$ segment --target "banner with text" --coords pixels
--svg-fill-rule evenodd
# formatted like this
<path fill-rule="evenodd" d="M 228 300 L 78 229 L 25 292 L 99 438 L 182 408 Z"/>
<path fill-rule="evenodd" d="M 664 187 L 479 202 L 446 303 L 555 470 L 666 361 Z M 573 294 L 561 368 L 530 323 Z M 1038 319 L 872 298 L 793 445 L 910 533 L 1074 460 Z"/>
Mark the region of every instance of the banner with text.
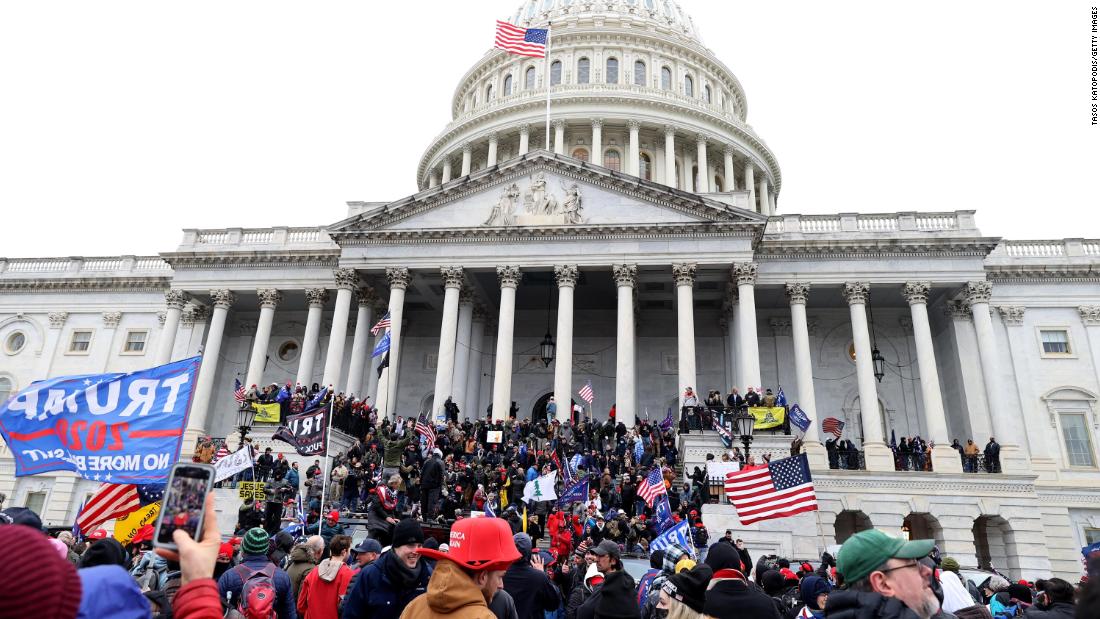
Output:
<path fill-rule="evenodd" d="M 273 439 L 283 441 L 293 446 L 300 455 L 309 456 L 325 455 L 327 436 L 326 432 L 327 426 L 326 417 L 329 411 L 328 407 L 324 407 L 307 412 L 288 416 L 286 425 L 279 427 L 273 435 Z"/>
<path fill-rule="evenodd" d="M 122 544 L 128 544 L 134 537 L 139 529 L 146 524 L 154 525 L 161 508 L 161 502 L 156 502 L 138 509 L 128 514 L 122 518 L 116 519 L 113 536 Z"/>
<path fill-rule="evenodd" d="M 786 411 L 784 407 L 749 407 L 747 411 L 756 418 L 754 425 L 754 429 L 768 429 L 778 427 L 784 424 L 786 416 Z"/>
<path fill-rule="evenodd" d="M 221 481 L 251 467 L 252 463 L 250 449 L 246 446 L 233 453 L 219 459 L 215 464 L 215 482 Z"/>
<path fill-rule="evenodd" d="M 0 406 L 0 434 L 10 447 L 15 460 L 17 477 L 61 470 L 71 471 L 87 479 L 117 483 L 145 484 L 166 481 L 169 469 L 178 459 L 201 357 L 194 357 L 165 365 L 126 374 L 118 373 L 59 377 L 33 383 Z"/>

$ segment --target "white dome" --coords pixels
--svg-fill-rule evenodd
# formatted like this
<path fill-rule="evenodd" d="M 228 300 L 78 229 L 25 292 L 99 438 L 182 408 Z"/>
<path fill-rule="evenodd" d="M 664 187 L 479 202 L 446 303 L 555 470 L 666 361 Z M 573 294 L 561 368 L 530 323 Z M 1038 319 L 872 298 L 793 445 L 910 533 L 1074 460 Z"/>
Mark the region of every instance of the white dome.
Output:
<path fill-rule="evenodd" d="M 652 21 L 661 27 L 679 32 L 701 42 L 694 23 L 690 16 L 673 0 L 527 0 L 507 19 L 512 23 L 527 27 L 536 27 L 547 22 L 574 16 L 589 16 L 594 14 L 627 17 Z"/>

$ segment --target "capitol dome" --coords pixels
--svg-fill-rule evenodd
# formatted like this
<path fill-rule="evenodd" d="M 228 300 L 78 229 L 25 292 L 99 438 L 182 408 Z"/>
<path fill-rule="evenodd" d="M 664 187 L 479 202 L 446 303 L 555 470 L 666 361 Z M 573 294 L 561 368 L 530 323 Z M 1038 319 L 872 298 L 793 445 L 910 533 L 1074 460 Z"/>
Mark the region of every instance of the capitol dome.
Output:
<path fill-rule="evenodd" d="M 683 190 L 703 194 L 741 194 L 738 204 L 751 204 L 756 212 L 774 215 L 782 178 L 776 157 L 747 122 L 747 98 L 736 76 L 702 43 L 693 20 L 673 0 L 529 0 L 503 19 L 522 27 L 552 27 L 548 72 L 545 59 L 520 56 L 492 48 L 461 77 L 452 97 L 452 120 L 424 151 L 416 173 L 419 189 L 433 188 L 540 148 Z M 551 126 L 546 130 L 547 80 L 550 86 Z"/>

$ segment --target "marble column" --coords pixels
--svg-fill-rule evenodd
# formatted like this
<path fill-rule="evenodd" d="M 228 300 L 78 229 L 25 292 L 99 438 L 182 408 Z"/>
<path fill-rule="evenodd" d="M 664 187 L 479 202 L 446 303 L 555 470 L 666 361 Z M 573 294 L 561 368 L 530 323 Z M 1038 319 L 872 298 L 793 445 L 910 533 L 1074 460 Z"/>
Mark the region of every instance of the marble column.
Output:
<path fill-rule="evenodd" d="M 558 288 L 557 343 L 554 365 L 554 395 L 557 406 L 556 418 L 563 423 L 570 419 L 570 408 L 569 404 L 572 392 L 573 330 L 573 309 L 574 291 L 579 275 L 577 265 L 555 265 L 554 274 Z"/>
<path fill-rule="evenodd" d="M 516 291 L 521 278 L 519 266 L 506 265 L 496 267 L 501 289 L 499 313 L 495 371 L 494 376 L 492 420 L 507 420 L 511 405 L 511 394 L 515 303 Z"/>
<path fill-rule="evenodd" d="M 458 323 L 459 297 L 464 281 L 464 273 L 462 268 L 457 266 L 443 266 L 440 270 L 444 285 L 444 298 L 435 377 L 433 411 L 437 421 L 442 421 L 445 417 L 443 412 L 446 399 L 453 396 L 453 384 Z"/>
<path fill-rule="evenodd" d="M 564 120 L 556 120 L 552 123 L 554 131 L 554 142 L 553 146 L 555 154 L 561 155 L 565 154 L 565 138 L 564 134 L 565 122 Z"/>
<path fill-rule="evenodd" d="M 172 353 L 179 358 L 187 358 L 201 354 L 203 341 L 206 331 L 206 325 L 209 313 L 209 307 L 193 303 L 189 303 L 182 312 L 180 324 L 185 334 L 181 354 Z"/>
<path fill-rule="evenodd" d="M 633 427 L 638 412 L 636 402 L 636 375 L 634 294 L 637 276 L 637 266 L 633 264 L 613 265 L 613 275 L 617 289 L 617 317 L 615 401 L 617 420 L 622 422 L 628 428 Z M 690 283 L 687 288 L 687 295 L 691 295 Z"/>
<path fill-rule="evenodd" d="M 806 309 L 810 285 L 804 282 L 792 282 L 786 284 L 785 290 L 789 301 L 791 313 L 791 328 L 796 377 L 796 394 L 798 399 L 794 400 L 812 421 L 803 438 L 803 443 L 812 467 L 821 469 L 828 467 L 827 454 L 821 442 L 819 428 L 820 420 L 817 407 L 812 368 L 812 361 L 809 337 L 809 328 Z"/>
<path fill-rule="evenodd" d="M 455 362 L 452 381 L 452 390 L 453 400 L 462 412 L 466 412 L 468 407 L 467 396 L 469 364 L 471 355 L 472 318 L 474 305 L 474 300 L 468 288 L 464 287 L 460 292 L 459 299 L 458 319 L 455 352 Z"/>
<path fill-rule="evenodd" d="M 370 392 L 362 389 L 365 370 L 370 352 L 368 348 L 369 340 L 369 331 L 373 325 L 373 318 L 372 305 L 376 300 L 376 296 L 372 288 L 368 286 L 362 286 L 357 289 L 355 294 L 357 310 L 355 328 L 353 339 L 351 356 L 345 392 L 363 400 Z"/>
<path fill-rule="evenodd" d="M 694 192 L 695 188 L 693 166 L 694 168 L 693 155 L 689 148 L 685 148 L 683 154 L 683 163 L 681 176 L 683 185 L 682 190 L 689 192 Z"/>
<path fill-rule="evenodd" d="M 354 269 L 339 268 L 334 270 L 334 276 L 337 292 L 334 311 L 329 336 L 322 381 L 322 385 L 330 387 L 332 391 L 337 391 L 343 369 L 344 356 L 353 290 L 358 286 L 358 275 Z"/>
<path fill-rule="evenodd" d="M 167 290 L 165 294 L 166 308 L 165 320 L 161 332 L 153 365 L 158 366 L 170 363 L 183 308 L 186 301 L 186 294 L 181 290 Z"/>
<path fill-rule="evenodd" d="M 727 355 L 727 363 L 729 370 L 727 381 L 727 387 L 737 387 L 739 392 L 744 388 L 740 385 L 739 358 L 739 324 L 738 315 L 739 297 L 736 286 L 731 283 L 727 287 L 722 309 L 725 328 Z"/>
<path fill-rule="evenodd" d="M 185 441 L 190 439 L 189 444 L 193 445 L 195 436 L 206 432 L 206 420 L 210 408 L 212 391 L 217 373 L 221 347 L 226 324 L 228 311 L 235 299 L 234 294 L 225 288 L 210 291 L 213 307 L 210 319 L 206 344 L 203 350 L 203 359 L 201 364 L 190 411 Z"/>
<path fill-rule="evenodd" d="M 628 142 L 628 149 L 627 172 L 632 175 L 639 176 L 639 134 L 641 122 L 634 120 L 629 120 L 627 124 L 629 133 Z"/>
<path fill-rule="evenodd" d="M 373 352 L 384 335 L 384 332 L 380 332 L 371 338 L 366 349 L 366 355 L 368 355 L 368 360 L 366 364 L 368 369 L 367 384 L 365 395 L 371 398 L 371 405 L 376 407 L 380 397 L 379 390 L 379 385 L 380 373 L 378 369 L 383 356 L 374 357 Z M 375 318 L 372 321 L 371 327 L 387 313 L 388 307 L 385 302 L 377 301 L 372 306 L 372 314 Z"/>
<path fill-rule="evenodd" d="M 946 416 L 943 404 L 931 330 L 927 309 L 927 301 L 931 283 L 926 281 L 912 281 L 904 284 L 902 290 L 903 294 L 910 305 L 914 340 L 916 349 L 925 424 L 928 430 L 927 440 L 934 442 L 932 453 L 933 471 L 945 473 L 962 473 L 960 456 L 950 445 Z"/>
<path fill-rule="evenodd" d="M 449 157 L 444 159 L 442 170 L 442 174 L 441 183 L 445 184 L 451 180 L 452 174 L 452 167 L 451 162 Z"/>
<path fill-rule="evenodd" d="M 675 153 L 675 127 L 667 124 L 664 128 L 665 132 L 665 184 L 673 188 L 678 187 L 676 174 Z"/>
<path fill-rule="evenodd" d="M 772 190 L 769 194 L 769 215 L 775 215 L 777 212 L 777 192 Z"/>
<path fill-rule="evenodd" d="M 705 134 L 699 133 L 696 138 L 697 144 L 697 164 L 698 168 L 697 177 L 697 182 L 698 192 L 703 193 L 710 193 L 710 177 L 708 169 L 707 144 L 708 138 Z"/>
<path fill-rule="evenodd" d="M 472 162 L 472 146 L 469 142 L 462 144 L 462 155 L 461 172 L 460 176 L 464 177 L 470 174 Z"/>
<path fill-rule="evenodd" d="M 603 162 L 602 135 L 602 119 L 592 119 L 591 123 L 592 129 L 592 149 L 590 159 L 591 163 L 602 166 Z"/>
<path fill-rule="evenodd" d="M 429 172 L 428 187 L 430 188 L 434 188 L 439 185 L 439 178 L 434 168 Z"/>
<path fill-rule="evenodd" d="M 410 270 L 405 267 L 387 267 L 386 274 L 390 288 L 388 311 L 390 315 L 391 324 L 389 332 L 390 336 L 389 365 L 384 372 L 385 401 L 381 402 L 382 396 L 380 392 L 378 406 L 388 418 L 395 420 L 398 408 L 397 390 L 400 377 L 400 355 L 403 309 L 406 290 L 411 280 Z"/>
<path fill-rule="evenodd" d="M 281 299 L 281 293 L 276 289 L 259 289 L 257 293 L 260 303 L 260 312 L 245 381 L 246 388 L 251 388 L 252 384 L 262 387 L 263 374 L 267 361 L 267 356 L 273 324 L 273 320 L 276 307 Z"/>
<path fill-rule="evenodd" d="M 760 198 L 760 213 L 766 215 L 770 215 L 770 203 L 768 181 L 766 177 L 764 177 L 759 180 L 759 188 L 758 190 Z"/>
<path fill-rule="evenodd" d="M 522 124 L 519 128 L 519 142 L 518 153 L 521 157 L 529 152 L 529 145 L 530 129 L 528 124 Z"/>
<path fill-rule="evenodd" d="M 683 393 L 688 385 L 695 390 L 696 386 L 695 339 L 694 318 L 693 288 L 696 272 L 696 263 L 673 263 L 672 270 L 676 286 L 677 308 L 678 392 L 682 401 Z"/>
<path fill-rule="evenodd" d="M 736 187 L 733 156 L 734 151 L 732 146 L 727 145 L 724 149 L 723 153 L 724 157 L 724 178 L 725 186 L 722 188 L 727 192 L 736 191 Z"/>
<path fill-rule="evenodd" d="M 744 183 L 745 189 L 749 191 L 749 204 L 752 210 L 754 210 L 759 213 L 760 211 L 756 204 L 756 190 L 754 178 L 754 167 L 751 161 L 746 161 L 744 171 Z"/>
<path fill-rule="evenodd" d="M 757 277 L 757 264 L 750 262 L 733 264 L 733 277 L 737 285 L 739 301 L 738 305 L 739 343 L 740 356 L 738 366 L 740 373 L 739 387 L 746 393 L 749 386 L 756 388 L 761 387 L 761 377 L 754 288 Z"/>
<path fill-rule="evenodd" d="M 314 368 L 318 351 L 323 309 L 328 297 L 328 291 L 323 288 L 311 288 L 305 290 L 308 307 L 306 326 L 302 342 L 302 347 L 298 372 L 296 382 L 308 388 L 313 383 Z"/>
<path fill-rule="evenodd" d="M 995 337 L 989 303 L 992 293 L 992 284 L 984 280 L 968 282 L 966 292 L 972 313 L 978 345 L 978 352 L 981 364 L 982 376 L 994 434 L 1001 446 L 1000 459 L 1003 473 L 1025 473 L 1030 468 L 1020 448 L 1020 439 L 1016 428 L 1018 421 L 1009 408 L 1003 395 L 1007 387 L 1000 379 L 999 354 Z M 976 437 L 976 442 L 982 444 L 980 439 Z"/>
<path fill-rule="evenodd" d="M 882 471 L 894 471 L 892 451 L 885 445 L 872 358 L 872 349 L 867 317 L 866 306 L 869 295 L 869 282 L 846 282 L 844 286 L 844 296 L 849 304 L 855 354 L 857 380 L 859 396 L 861 425 L 863 432 L 863 448 L 865 455 L 867 470 Z"/>
<path fill-rule="evenodd" d="M 480 404 L 484 352 L 488 349 L 485 345 L 486 319 L 486 310 L 480 305 L 474 305 L 470 341 L 470 355 L 465 398 L 466 402 L 465 416 L 473 419 L 482 417 Z"/>
<path fill-rule="evenodd" d="M 486 162 L 486 168 L 491 167 L 497 164 L 498 134 L 495 132 L 491 132 L 488 137 L 488 148 Z"/>

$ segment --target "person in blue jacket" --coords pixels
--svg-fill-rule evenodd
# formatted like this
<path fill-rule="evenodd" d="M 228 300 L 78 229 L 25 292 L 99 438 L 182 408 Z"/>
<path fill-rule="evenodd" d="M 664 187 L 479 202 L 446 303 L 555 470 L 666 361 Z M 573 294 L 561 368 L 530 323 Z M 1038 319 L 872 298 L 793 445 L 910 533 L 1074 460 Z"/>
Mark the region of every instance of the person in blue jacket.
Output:
<path fill-rule="evenodd" d="M 147 619 L 150 615 L 150 606 L 148 600 L 142 593 L 133 577 L 124 569 L 117 565 L 111 564 L 84 568 L 77 571 L 83 588 L 77 619 L 107 617 L 114 619 Z"/>
<path fill-rule="evenodd" d="M 412 600 L 427 591 L 427 585 L 433 570 L 418 553 L 425 539 L 424 534 L 418 522 L 409 518 L 397 523 L 394 529 L 392 547 L 358 574 L 344 603 L 342 619 L 397 619 Z"/>
<path fill-rule="evenodd" d="M 297 619 L 296 604 L 289 576 L 285 571 L 271 563 L 267 556 L 269 549 L 269 535 L 264 529 L 256 527 L 248 530 L 242 542 L 241 549 L 243 557 L 239 565 L 224 572 L 218 580 L 219 594 L 224 601 L 228 597 L 230 607 L 237 608 L 244 582 L 241 573 L 248 569 L 259 571 L 270 565 L 273 569 L 272 583 L 276 592 L 276 613 L 279 619 Z"/>

